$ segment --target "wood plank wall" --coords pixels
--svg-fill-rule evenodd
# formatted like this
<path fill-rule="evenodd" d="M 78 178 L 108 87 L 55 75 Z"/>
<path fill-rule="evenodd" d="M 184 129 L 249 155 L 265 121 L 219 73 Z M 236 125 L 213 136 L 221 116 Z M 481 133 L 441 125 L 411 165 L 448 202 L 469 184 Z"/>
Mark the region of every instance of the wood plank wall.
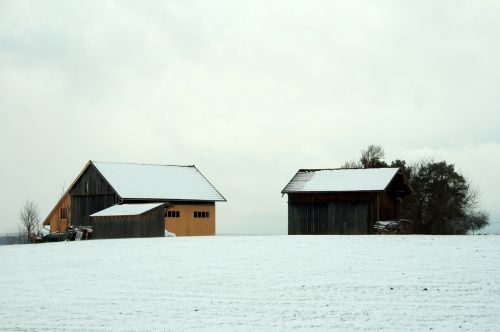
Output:
<path fill-rule="evenodd" d="M 317 204 L 297 204 L 289 203 L 288 208 L 288 233 L 291 235 L 324 235 L 331 234 L 343 235 L 368 234 L 368 206 L 364 203 L 339 203 Z"/>
<path fill-rule="evenodd" d="M 288 231 L 290 235 L 303 234 L 370 234 L 374 223 L 378 220 L 385 220 L 397 218 L 397 204 L 395 198 L 385 193 L 367 192 L 356 192 L 352 193 L 288 193 Z"/>
<path fill-rule="evenodd" d="M 67 192 L 66 194 L 49 215 L 43 225 L 50 225 L 50 232 L 61 232 L 66 230 L 71 221 L 71 198 Z M 66 209 L 67 213 L 67 219 L 61 219 L 61 209 Z"/>
<path fill-rule="evenodd" d="M 72 225 L 84 225 L 93 226 L 89 216 L 94 213 L 114 205 L 120 201 L 120 198 L 116 192 L 108 184 L 93 165 L 90 165 L 88 169 L 82 174 L 70 192 L 71 198 L 71 205 Z"/>
<path fill-rule="evenodd" d="M 159 206 L 159 207 L 140 215 L 134 216 L 118 216 L 96 217 L 91 217 L 91 221 L 94 227 L 93 238 L 99 239 L 122 238 L 151 237 L 164 237 L 164 206 Z"/>

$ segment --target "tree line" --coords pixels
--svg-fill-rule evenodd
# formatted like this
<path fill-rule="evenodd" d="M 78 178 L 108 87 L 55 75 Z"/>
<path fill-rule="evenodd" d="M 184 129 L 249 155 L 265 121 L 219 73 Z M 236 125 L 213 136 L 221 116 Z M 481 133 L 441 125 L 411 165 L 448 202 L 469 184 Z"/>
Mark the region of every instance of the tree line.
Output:
<path fill-rule="evenodd" d="M 465 234 L 476 231 L 488 225 L 489 215 L 486 211 L 480 208 L 478 190 L 471 186 L 467 179 L 456 170 L 454 165 L 443 161 L 423 160 L 409 164 L 405 160 L 397 159 L 389 163 L 384 160 L 385 153 L 382 147 L 377 145 L 371 145 L 362 151 L 359 160 L 346 161 L 340 168 L 353 169 L 391 167 L 397 167 L 403 172 L 415 192 L 401 201 L 401 218 L 408 219 L 414 222 L 414 232 L 418 234 Z M 41 228 L 38 207 L 33 201 L 27 200 L 20 211 L 19 233 L 14 239 L 15 243 L 29 242 L 38 232 Z"/>
<path fill-rule="evenodd" d="M 450 164 L 445 161 L 423 160 L 409 164 L 405 160 L 397 159 L 389 163 L 384 160 L 385 156 L 383 148 L 377 145 L 371 145 L 361 151 L 361 156 L 359 160 L 348 161 L 343 164 L 341 168 L 365 168 L 398 167 L 403 172 L 415 192 L 403 200 L 401 204 L 401 218 L 412 220 L 414 224 L 414 232 L 418 234 L 465 234 L 476 231 L 488 225 L 489 215 L 485 210 L 480 208 L 478 190 L 471 185 L 464 176 L 457 171 L 454 164 Z"/>

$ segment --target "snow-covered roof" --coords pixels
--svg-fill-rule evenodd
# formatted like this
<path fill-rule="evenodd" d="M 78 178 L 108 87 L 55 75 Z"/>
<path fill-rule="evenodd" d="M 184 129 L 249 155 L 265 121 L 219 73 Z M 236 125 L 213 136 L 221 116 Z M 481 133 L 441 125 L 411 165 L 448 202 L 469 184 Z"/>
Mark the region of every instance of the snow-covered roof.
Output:
<path fill-rule="evenodd" d="M 143 199 L 182 200 L 205 201 L 225 201 L 225 199 L 199 171 L 195 166 L 184 166 L 141 164 L 98 162 L 93 162 L 93 164 L 107 181 L 116 191 L 122 199 Z"/>
<path fill-rule="evenodd" d="M 371 169 L 331 169 L 309 170 L 299 170 L 297 173 L 283 190 L 282 193 L 299 192 L 341 192 L 364 191 L 384 191 L 397 173 L 399 168 L 373 168 Z"/>
<path fill-rule="evenodd" d="M 90 217 L 120 216 L 140 215 L 153 209 L 164 204 L 165 203 L 149 203 L 145 204 L 129 204 L 115 205 L 90 215 Z"/>

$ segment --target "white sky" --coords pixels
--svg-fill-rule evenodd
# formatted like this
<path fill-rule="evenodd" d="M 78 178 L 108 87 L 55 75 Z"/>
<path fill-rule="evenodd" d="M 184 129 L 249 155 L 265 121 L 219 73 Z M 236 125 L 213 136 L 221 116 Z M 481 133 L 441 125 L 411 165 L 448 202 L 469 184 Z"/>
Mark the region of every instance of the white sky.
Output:
<path fill-rule="evenodd" d="M 285 233 L 287 228 L 287 200 L 279 193 L 299 168 L 338 167 L 346 160 L 358 159 L 360 150 L 371 144 L 383 145 L 388 160 L 432 157 L 453 163 L 480 189 L 482 205 L 492 214 L 492 221 L 500 221 L 498 193 L 500 179 L 495 173 L 500 167 L 500 1 L 201 1 L 7 1 L 0 1 L 0 211 L 0 233 L 15 229 L 20 208 L 26 199 L 37 201 L 43 218 L 52 208 L 64 187 L 70 184 L 88 160 L 178 164 L 195 164 L 229 201 L 218 205 L 217 233 Z"/>

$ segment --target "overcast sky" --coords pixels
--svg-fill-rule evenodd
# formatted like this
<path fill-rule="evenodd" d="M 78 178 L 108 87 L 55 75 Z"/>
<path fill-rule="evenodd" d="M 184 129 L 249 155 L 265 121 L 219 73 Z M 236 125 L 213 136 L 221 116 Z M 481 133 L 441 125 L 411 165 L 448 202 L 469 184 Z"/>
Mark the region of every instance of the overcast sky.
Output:
<path fill-rule="evenodd" d="M 229 201 L 218 205 L 217 233 L 268 234 L 287 233 L 287 199 L 279 193 L 299 168 L 339 167 L 344 161 L 358 158 L 361 150 L 371 143 L 383 146 L 388 160 L 399 158 L 410 161 L 431 157 L 451 162 L 480 189 L 482 206 L 491 212 L 492 221 L 500 221 L 499 189 L 500 149 L 500 1 L 290 1 L 6 1 L 0 1 L 0 233 L 15 230 L 20 208 L 26 199 L 37 201 L 43 219 L 54 206 L 64 186 L 69 186 L 88 160 L 172 164 L 195 164 Z"/>

